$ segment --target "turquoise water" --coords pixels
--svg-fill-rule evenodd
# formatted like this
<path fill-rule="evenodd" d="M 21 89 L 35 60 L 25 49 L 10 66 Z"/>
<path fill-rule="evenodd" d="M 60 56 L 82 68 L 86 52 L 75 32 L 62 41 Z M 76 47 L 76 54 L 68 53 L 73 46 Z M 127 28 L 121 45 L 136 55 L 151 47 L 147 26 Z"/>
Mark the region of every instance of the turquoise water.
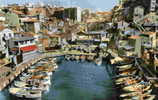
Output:
<path fill-rule="evenodd" d="M 111 79 L 112 73 L 111 66 L 104 64 L 101 66 L 97 66 L 96 64 L 88 62 L 67 61 L 65 61 L 64 59 L 59 65 L 59 69 L 55 72 L 52 79 L 52 83 L 53 83 L 49 92 L 44 94 L 43 99 L 44 100 L 117 100 L 115 99 L 116 95 L 116 92 L 114 87 L 113 82 Z"/>
<path fill-rule="evenodd" d="M 111 79 L 112 75 L 113 77 L 111 66 L 106 64 L 100 65 L 102 66 L 97 66 L 97 65 L 91 62 L 86 62 L 68 61 L 62 59 L 59 65 L 59 68 L 54 73 L 52 77 L 52 84 L 49 91 L 44 93 L 42 99 L 43 100 L 117 100 L 116 97 L 116 91 L 114 87 L 113 82 Z M 0 93 L 0 100 L 12 100 L 9 95 L 6 88 L 6 90 Z"/>

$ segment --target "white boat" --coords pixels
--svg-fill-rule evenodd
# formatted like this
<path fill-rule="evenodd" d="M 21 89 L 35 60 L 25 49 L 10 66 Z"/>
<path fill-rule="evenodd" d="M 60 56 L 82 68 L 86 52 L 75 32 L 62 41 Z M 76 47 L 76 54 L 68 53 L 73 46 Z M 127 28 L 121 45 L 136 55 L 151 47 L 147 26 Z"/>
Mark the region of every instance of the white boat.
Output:
<path fill-rule="evenodd" d="M 131 85 L 123 87 L 123 90 L 126 91 L 133 92 L 137 90 L 138 88 L 142 89 L 140 88 L 144 87 L 143 91 L 144 90 L 145 91 L 146 89 L 146 91 L 150 89 L 151 86 L 150 85 L 146 86 L 138 84 L 134 84 L 132 85 Z"/>
<path fill-rule="evenodd" d="M 102 58 L 97 58 L 95 61 L 95 62 L 99 67 L 102 63 Z"/>
<path fill-rule="evenodd" d="M 114 81 L 117 83 L 121 83 L 125 81 L 131 77 L 121 77 L 123 78 L 119 78 Z"/>
<path fill-rule="evenodd" d="M 37 99 L 42 97 L 42 92 L 40 91 L 28 90 L 30 91 L 26 91 L 27 93 L 24 97 L 24 98 L 29 99 Z"/>
<path fill-rule="evenodd" d="M 75 56 L 76 61 L 79 61 L 80 57 L 79 56 Z"/>
<path fill-rule="evenodd" d="M 19 77 L 20 81 L 25 81 L 31 77 L 32 76 L 23 76 Z"/>
<path fill-rule="evenodd" d="M 20 81 L 15 81 L 14 84 L 14 86 L 21 88 L 26 86 L 28 84 L 26 82 Z"/>
<path fill-rule="evenodd" d="M 140 95 L 134 96 L 133 95 L 132 100 L 141 100 L 141 98 L 144 100 L 154 100 L 155 99 L 155 95 L 149 95 L 151 94 L 146 95 L 142 94 L 138 94 Z"/>
<path fill-rule="evenodd" d="M 58 65 L 54 65 L 54 69 L 57 69 L 58 67 Z"/>
<path fill-rule="evenodd" d="M 51 75 L 54 73 L 50 72 L 45 73 L 49 76 L 53 76 Z"/>
<path fill-rule="evenodd" d="M 136 74 L 138 70 L 136 69 L 131 70 L 133 69 L 131 69 L 129 70 L 119 72 L 120 77 L 121 76 L 130 75 L 135 75 Z"/>
<path fill-rule="evenodd" d="M 123 97 L 135 96 L 139 95 L 139 92 L 132 92 L 128 93 L 124 93 L 119 96 L 122 97 L 125 98 Z M 152 91 L 152 89 L 149 90 L 142 94 L 146 95 L 149 95 Z"/>
<path fill-rule="evenodd" d="M 115 57 L 115 58 L 110 60 L 111 64 L 115 64 L 115 63 L 123 61 L 124 60 L 120 57 Z"/>
<path fill-rule="evenodd" d="M 48 77 L 48 79 L 44 79 L 40 82 L 43 84 L 47 85 L 51 85 L 51 81 Z"/>
<path fill-rule="evenodd" d="M 117 66 L 115 66 L 119 69 L 128 69 L 132 67 L 132 64 L 127 65 Z"/>
<path fill-rule="evenodd" d="M 143 99 L 145 100 L 154 100 L 156 96 L 154 95 L 149 95 L 145 98 Z"/>
<path fill-rule="evenodd" d="M 66 60 L 70 60 L 71 58 L 71 56 L 70 55 L 66 55 L 65 58 Z"/>

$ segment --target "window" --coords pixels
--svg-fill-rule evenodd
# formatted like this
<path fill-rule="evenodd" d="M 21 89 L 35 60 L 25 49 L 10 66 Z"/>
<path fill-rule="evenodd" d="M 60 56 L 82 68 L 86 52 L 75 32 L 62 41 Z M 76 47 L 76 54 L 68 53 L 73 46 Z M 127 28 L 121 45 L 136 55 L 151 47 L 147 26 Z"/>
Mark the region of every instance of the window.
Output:
<path fill-rule="evenodd" d="M 12 34 L 10 32 L 9 35 L 10 39 L 12 36 Z"/>
<path fill-rule="evenodd" d="M 18 46 L 18 42 L 15 42 L 14 45 L 17 46 Z"/>

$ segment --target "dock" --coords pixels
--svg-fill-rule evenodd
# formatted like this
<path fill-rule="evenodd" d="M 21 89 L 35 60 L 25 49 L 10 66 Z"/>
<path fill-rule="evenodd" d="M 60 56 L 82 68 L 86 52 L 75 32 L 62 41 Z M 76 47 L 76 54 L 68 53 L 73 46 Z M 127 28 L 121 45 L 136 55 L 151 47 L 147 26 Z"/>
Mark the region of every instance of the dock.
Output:
<path fill-rule="evenodd" d="M 20 64 L 16 66 L 15 67 L 13 71 L 13 68 L 8 76 L 0 77 L 0 91 L 1 91 L 5 88 L 17 77 L 25 70 L 31 66 L 32 65 L 38 62 L 39 60 L 50 57 L 54 57 L 68 55 L 90 55 L 88 56 L 92 55 L 93 56 L 97 54 L 93 53 L 86 53 L 74 51 L 70 52 L 60 51 L 56 52 L 50 52 L 42 54 L 39 55 Z M 6 67 L 4 66 L 3 66 L 4 68 Z"/>

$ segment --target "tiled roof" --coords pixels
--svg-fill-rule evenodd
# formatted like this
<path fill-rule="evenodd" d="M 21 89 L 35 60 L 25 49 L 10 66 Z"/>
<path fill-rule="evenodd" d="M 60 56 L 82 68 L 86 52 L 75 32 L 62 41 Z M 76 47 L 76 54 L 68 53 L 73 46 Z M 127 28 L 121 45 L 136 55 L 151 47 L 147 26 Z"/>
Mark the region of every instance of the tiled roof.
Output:
<path fill-rule="evenodd" d="M 6 28 L 2 25 L 0 25 L 0 31 L 4 30 Z"/>
<path fill-rule="evenodd" d="M 141 37 L 137 35 L 132 35 L 134 36 L 130 36 L 129 39 L 139 39 Z"/>

